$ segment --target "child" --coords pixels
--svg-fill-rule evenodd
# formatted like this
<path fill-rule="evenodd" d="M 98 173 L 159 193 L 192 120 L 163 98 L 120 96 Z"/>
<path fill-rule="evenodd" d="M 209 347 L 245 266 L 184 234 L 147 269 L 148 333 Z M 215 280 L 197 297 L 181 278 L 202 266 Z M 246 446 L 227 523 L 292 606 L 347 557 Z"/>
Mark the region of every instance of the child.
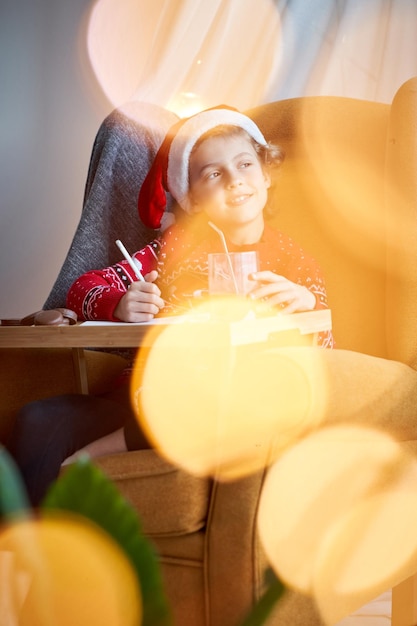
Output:
<path fill-rule="evenodd" d="M 87 273 L 78 279 L 69 290 L 67 303 L 82 319 L 104 319 L 128 322 L 141 321 L 159 313 L 164 306 L 159 296 L 175 311 L 194 304 L 194 294 L 208 292 L 208 254 L 223 251 L 221 238 L 209 225 L 210 220 L 224 233 L 230 252 L 257 250 L 261 269 L 253 276 L 254 288 L 249 295 L 256 300 L 263 300 L 283 313 L 328 308 L 325 288 L 319 267 L 293 240 L 265 223 L 265 215 L 273 213 L 268 203 L 268 190 L 271 184 L 271 170 L 281 164 L 283 157 L 281 150 L 268 144 L 256 124 L 246 116 L 234 110 L 224 107 L 204 111 L 175 125 L 167 136 L 141 189 L 139 200 L 139 211 L 143 222 L 150 228 L 158 228 L 165 209 L 165 189 L 170 191 L 184 212 L 183 216 L 157 240 L 133 256 L 142 263 L 144 273 L 157 268 L 159 275 L 155 284 L 138 282 L 126 260 L 106 270 Z M 320 333 L 319 343 L 326 348 L 334 345 L 331 332 Z M 147 280 L 156 280 L 153 272 Z M 148 305 L 145 313 L 144 298 Z"/>
<path fill-rule="evenodd" d="M 141 262 L 145 281 L 139 281 L 126 260 L 103 270 L 88 272 L 75 281 L 68 293 L 67 306 L 75 310 L 81 319 L 99 319 L 138 322 L 148 320 L 166 310 L 183 312 L 185 306 L 192 306 L 196 295 L 207 290 L 208 253 L 224 251 L 219 236 L 209 225 L 210 220 L 224 233 L 230 251 L 257 250 L 261 269 L 253 276 L 254 286 L 250 296 L 256 300 L 262 300 L 283 313 L 327 308 L 325 285 L 318 265 L 290 238 L 265 223 L 265 216 L 272 210 L 268 205 L 268 190 L 271 184 L 271 170 L 282 162 L 283 156 L 279 149 L 268 144 L 256 124 L 246 116 L 232 109 L 221 107 L 199 113 L 176 124 L 163 142 L 140 192 L 139 211 L 142 220 L 149 228 L 158 228 L 165 210 L 165 191 L 169 190 L 183 212 L 178 222 L 133 257 Z M 16 459 L 27 482 L 33 504 L 39 502 L 48 485 L 58 473 L 62 461 L 84 446 L 92 457 L 112 452 L 142 448 L 149 445 L 137 426 L 129 401 L 128 385 L 124 385 L 123 400 L 118 411 L 111 404 L 106 410 L 106 399 L 86 396 L 51 398 L 24 407 L 18 416 L 9 448 Z M 320 346 L 333 347 L 332 332 L 320 333 Z M 41 450 L 34 450 L 30 430 L 36 430 Z M 47 438 L 41 436 L 44 424 Z M 54 427 L 54 436 L 50 430 L 51 422 Z"/>

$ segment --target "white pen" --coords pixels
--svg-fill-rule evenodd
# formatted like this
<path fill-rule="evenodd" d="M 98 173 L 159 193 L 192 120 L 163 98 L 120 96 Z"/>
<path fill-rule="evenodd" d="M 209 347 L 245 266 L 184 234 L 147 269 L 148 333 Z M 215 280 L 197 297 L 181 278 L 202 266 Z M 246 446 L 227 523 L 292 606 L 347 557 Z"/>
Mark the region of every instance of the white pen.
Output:
<path fill-rule="evenodd" d="M 123 244 L 120 240 L 116 240 L 116 244 L 122 253 L 124 257 L 131 267 L 135 273 L 136 277 L 141 281 L 145 281 L 145 280 L 138 266 L 135 261 L 128 252 L 124 245 Z M 138 264 L 140 263 L 138 260 Z"/>

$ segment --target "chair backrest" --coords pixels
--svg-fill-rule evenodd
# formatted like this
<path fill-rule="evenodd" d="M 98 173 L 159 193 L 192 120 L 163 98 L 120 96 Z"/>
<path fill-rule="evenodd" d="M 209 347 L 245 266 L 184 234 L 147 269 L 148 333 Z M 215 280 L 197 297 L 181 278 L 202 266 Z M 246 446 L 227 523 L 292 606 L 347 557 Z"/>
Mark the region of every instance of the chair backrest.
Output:
<path fill-rule="evenodd" d="M 302 244 L 320 262 L 325 275 L 337 347 L 415 363 L 415 354 L 410 354 L 407 338 L 411 326 L 417 333 L 417 311 L 412 320 L 408 314 L 409 295 L 403 281 L 399 284 L 397 272 L 392 271 L 403 248 L 392 228 L 399 220 L 397 190 L 405 188 L 406 196 L 402 213 L 407 215 L 406 234 L 413 243 L 417 237 L 417 223 L 414 215 L 417 209 L 417 134 L 415 129 L 417 117 L 416 79 L 411 79 L 399 90 L 392 105 L 348 98 L 319 96 L 290 99 L 261 106 L 248 112 L 261 128 L 268 139 L 281 145 L 286 153 L 286 159 L 277 177 L 272 197 L 278 208 L 275 223 Z M 409 255 L 403 261 L 407 282 L 417 287 L 417 273 Z M 400 310 L 390 294 L 394 292 L 397 299 L 402 293 L 402 302 Z M 411 321 L 404 336 L 405 318 Z M 396 137 L 400 132 L 402 139 L 400 147 Z M 417 307 L 417 292 L 411 309 Z"/>
<path fill-rule="evenodd" d="M 139 220 L 137 202 L 139 190 L 157 151 L 167 131 L 179 118 L 173 113 L 156 105 L 140 102 L 132 102 L 114 111 L 103 121 L 96 135 L 90 161 L 81 216 L 70 247 L 58 276 L 44 304 L 44 308 L 53 308 L 65 306 L 67 292 L 72 283 L 83 273 L 89 270 L 103 268 L 120 260 L 120 252 L 115 244 L 115 239 L 121 239 L 129 251 L 133 252 L 145 246 L 155 235 L 154 231 L 146 228 Z M 168 208 L 173 203 L 168 195 Z"/>
<path fill-rule="evenodd" d="M 387 346 L 390 357 L 407 363 L 417 369 L 417 184 L 417 76 L 403 84 L 396 94 L 392 102 L 387 142 L 385 188 L 387 212 L 387 290 L 386 294 L 387 304 Z"/>

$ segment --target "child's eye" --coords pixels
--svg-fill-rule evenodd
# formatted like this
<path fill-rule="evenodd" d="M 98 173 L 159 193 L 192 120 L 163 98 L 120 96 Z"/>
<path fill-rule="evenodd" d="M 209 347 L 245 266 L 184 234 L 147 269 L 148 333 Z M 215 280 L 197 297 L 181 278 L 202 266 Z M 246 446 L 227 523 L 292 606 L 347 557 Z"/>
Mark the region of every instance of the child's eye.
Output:
<path fill-rule="evenodd" d="M 207 179 L 209 180 L 217 178 L 220 174 L 220 172 L 218 171 L 213 171 L 208 174 L 207 175 Z"/>
<path fill-rule="evenodd" d="M 252 162 L 250 161 L 244 161 L 246 162 L 242 162 L 240 166 L 243 169 L 250 167 L 252 164 Z"/>

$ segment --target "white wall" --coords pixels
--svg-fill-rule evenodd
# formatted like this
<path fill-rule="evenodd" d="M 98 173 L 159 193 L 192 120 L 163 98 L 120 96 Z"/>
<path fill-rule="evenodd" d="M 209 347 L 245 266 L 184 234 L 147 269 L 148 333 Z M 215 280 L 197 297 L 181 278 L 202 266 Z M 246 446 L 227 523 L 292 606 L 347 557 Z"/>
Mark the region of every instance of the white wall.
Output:
<path fill-rule="evenodd" d="M 84 74 L 89 70 L 82 57 L 78 43 L 80 28 L 89 0 L 1 0 L 0 5 L 0 244 L 0 317 L 19 317 L 41 308 L 63 261 L 79 218 L 91 147 L 100 122 L 111 109 L 110 104 L 92 96 L 93 78 L 88 86 Z"/>

